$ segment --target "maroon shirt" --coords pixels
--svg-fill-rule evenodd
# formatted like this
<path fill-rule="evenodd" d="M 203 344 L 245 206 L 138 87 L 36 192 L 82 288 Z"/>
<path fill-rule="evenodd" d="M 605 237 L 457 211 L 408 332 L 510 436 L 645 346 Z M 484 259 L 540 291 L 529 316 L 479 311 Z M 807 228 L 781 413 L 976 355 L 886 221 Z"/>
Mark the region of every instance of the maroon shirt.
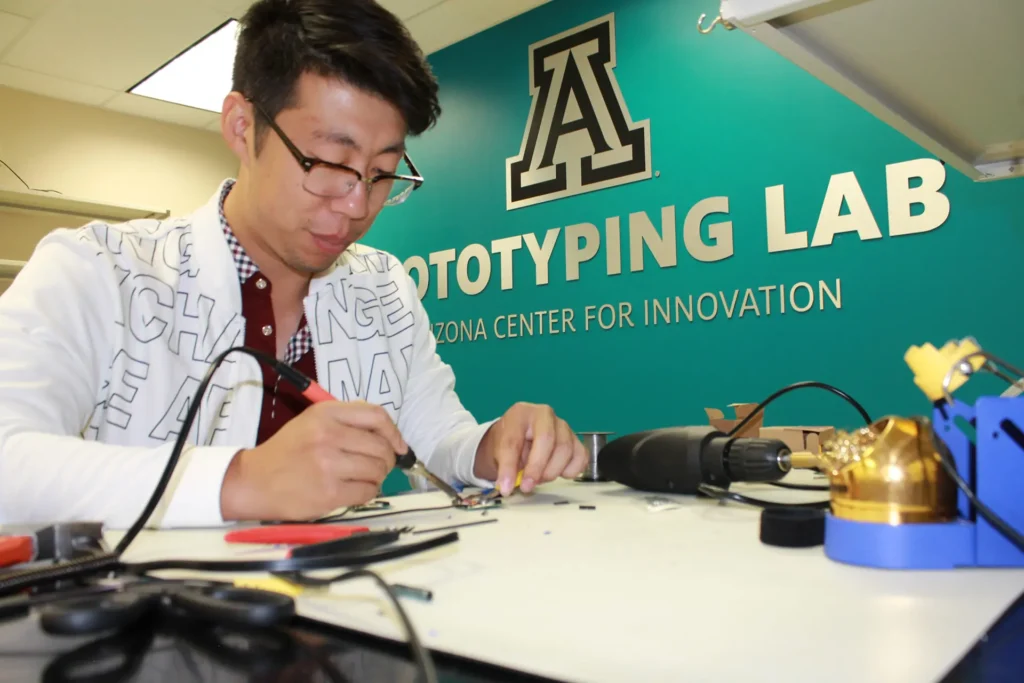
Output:
<path fill-rule="evenodd" d="M 277 357 L 277 332 L 271 300 L 272 284 L 257 271 L 242 286 L 242 313 L 246 321 L 244 345 Z M 300 414 L 310 403 L 291 382 L 281 379 L 277 373 L 265 363 L 260 362 L 264 388 L 262 405 L 256 445 L 262 444 L 290 420 Z M 290 364 L 308 377 L 316 380 L 316 371 L 313 352 L 310 347 L 297 361 Z M 307 324 L 303 316 L 299 329 Z"/>
<path fill-rule="evenodd" d="M 262 352 L 272 357 L 277 357 L 277 330 L 271 298 L 272 284 L 259 270 L 233 233 L 224 214 L 224 202 L 235 183 L 227 182 L 219 199 L 221 225 L 235 264 L 241 286 L 242 314 L 246 321 L 244 345 Z M 260 362 L 264 390 L 256 444 L 261 444 L 271 437 L 285 424 L 304 410 L 309 404 L 296 387 L 279 376 L 269 365 Z M 310 378 L 317 380 L 311 334 L 304 315 L 296 332 L 289 341 L 284 361 Z"/>

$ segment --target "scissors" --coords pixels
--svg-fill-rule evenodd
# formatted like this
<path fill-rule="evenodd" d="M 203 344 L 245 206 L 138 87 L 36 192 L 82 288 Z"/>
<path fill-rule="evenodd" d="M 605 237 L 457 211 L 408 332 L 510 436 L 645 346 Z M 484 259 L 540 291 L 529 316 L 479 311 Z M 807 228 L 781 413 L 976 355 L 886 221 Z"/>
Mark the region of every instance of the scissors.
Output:
<path fill-rule="evenodd" d="M 282 625 L 295 615 L 295 604 L 291 597 L 279 593 L 205 581 L 182 581 L 125 578 L 120 586 L 111 592 L 49 603 L 39 610 L 40 626 L 48 633 L 60 635 L 81 635 L 128 628 L 154 614 L 191 619 L 195 621 L 240 627 L 259 628 Z"/>

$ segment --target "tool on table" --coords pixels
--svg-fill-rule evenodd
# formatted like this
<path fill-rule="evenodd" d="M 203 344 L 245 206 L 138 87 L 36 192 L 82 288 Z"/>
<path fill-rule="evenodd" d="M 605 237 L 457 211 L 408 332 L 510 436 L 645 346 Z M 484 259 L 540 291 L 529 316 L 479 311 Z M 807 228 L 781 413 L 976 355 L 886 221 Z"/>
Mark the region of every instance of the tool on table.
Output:
<path fill-rule="evenodd" d="M 72 523 L 58 523 L 28 534 L 0 536 L 0 567 L 7 567 L 28 562 L 50 560 L 69 560 L 108 552 L 103 537 L 102 523 L 82 522 Z"/>
<path fill-rule="evenodd" d="M 225 536 L 224 540 L 229 543 L 238 543 L 295 545 L 316 544 L 332 540 L 345 538 L 370 531 L 368 527 L 355 525 L 312 524 L 283 524 L 281 525 L 254 527 L 230 531 Z"/>
<path fill-rule="evenodd" d="M 652 430 L 626 435 L 608 443 L 599 453 L 600 472 L 607 478 L 635 489 L 652 492 L 696 494 L 704 483 L 726 490 L 733 482 L 771 482 L 780 480 L 794 468 L 815 468 L 819 466 L 816 453 L 792 452 L 782 440 L 745 437 L 731 437 L 711 426 L 687 426 Z"/>
<path fill-rule="evenodd" d="M 585 447 L 588 454 L 588 463 L 586 469 L 576 479 L 576 481 L 585 482 L 599 482 L 606 481 L 606 478 L 600 473 L 598 457 L 600 452 L 607 444 L 608 438 L 614 432 L 583 432 L 578 434 Z"/>
<path fill-rule="evenodd" d="M 414 527 L 406 527 L 369 531 L 356 534 L 323 542 L 295 547 L 288 551 L 287 556 L 293 558 L 316 557 L 323 557 L 341 553 L 350 553 L 373 549 L 397 541 L 402 534 L 410 532 Z"/>
<path fill-rule="evenodd" d="M 499 520 L 496 518 L 489 518 L 475 521 L 460 523 L 438 527 L 425 529 L 421 529 L 411 532 L 414 535 L 433 533 L 466 527 L 494 523 Z"/>
<path fill-rule="evenodd" d="M 407 453 L 398 457 L 396 461 L 396 466 L 401 469 L 422 476 L 444 493 L 457 505 L 463 502 L 462 496 L 451 486 L 429 471 L 417 458 L 411 448 Z"/>
<path fill-rule="evenodd" d="M 135 580 L 129 578 L 121 580 L 119 589 L 111 593 L 46 604 L 39 609 L 39 622 L 46 632 L 59 635 L 81 635 L 128 628 L 156 611 L 172 614 L 177 618 L 192 617 L 195 621 L 245 627 L 268 627 L 282 624 L 295 615 L 295 604 L 290 597 L 274 592 L 236 587 L 220 583 L 191 581 Z"/>

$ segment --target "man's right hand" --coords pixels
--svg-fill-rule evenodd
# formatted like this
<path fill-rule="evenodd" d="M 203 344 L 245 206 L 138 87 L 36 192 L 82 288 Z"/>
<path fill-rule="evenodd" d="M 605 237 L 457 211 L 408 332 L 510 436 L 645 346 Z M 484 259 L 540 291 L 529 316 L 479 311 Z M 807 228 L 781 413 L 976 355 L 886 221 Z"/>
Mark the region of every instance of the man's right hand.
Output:
<path fill-rule="evenodd" d="M 407 453 L 408 447 L 387 412 L 379 406 L 363 402 L 326 401 L 308 407 L 263 444 L 237 453 L 226 472 L 221 491 L 221 509 L 224 520 L 294 521 L 315 519 L 341 507 L 365 503 L 377 495 L 382 482 L 395 465 L 396 455 Z"/>

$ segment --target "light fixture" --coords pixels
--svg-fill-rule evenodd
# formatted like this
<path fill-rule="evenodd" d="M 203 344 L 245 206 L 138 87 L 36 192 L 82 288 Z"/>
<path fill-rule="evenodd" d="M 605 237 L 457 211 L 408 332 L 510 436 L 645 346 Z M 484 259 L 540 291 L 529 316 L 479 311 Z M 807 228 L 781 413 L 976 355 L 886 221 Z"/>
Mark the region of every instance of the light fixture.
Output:
<path fill-rule="evenodd" d="M 238 22 L 233 19 L 221 25 L 169 61 L 130 89 L 129 93 L 218 113 L 221 109 L 224 98 L 231 90 L 233 65 L 237 43 Z"/>

